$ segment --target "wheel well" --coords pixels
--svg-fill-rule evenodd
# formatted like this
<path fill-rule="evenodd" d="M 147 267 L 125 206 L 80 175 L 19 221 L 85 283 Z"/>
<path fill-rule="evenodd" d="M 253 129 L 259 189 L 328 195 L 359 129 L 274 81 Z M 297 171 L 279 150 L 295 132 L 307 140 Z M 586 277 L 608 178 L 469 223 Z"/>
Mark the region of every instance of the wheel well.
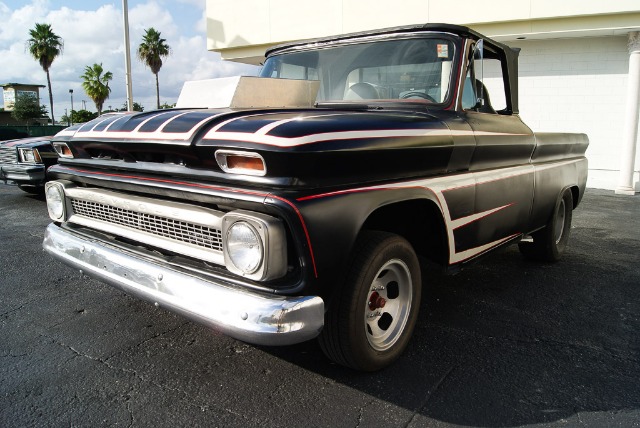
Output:
<path fill-rule="evenodd" d="M 424 200 L 413 200 L 400 202 L 380 207 L 369 216 L 361 229 L 384 231 L 400 235 L 409 241 L 418 255 L 423 256 L 443 266 L 447 263 L 448 247 L 446 236 L 446 231 L 441 211 L 433 201 Z"/>
<path fill-rule="evenodd" d="M 571 186 L 570 189 L 572 194 L 573 202 L 573 209 L 575 209 L 577 207 L 580 200 L 580 192 L 578 187 L 576 186 Z"/>

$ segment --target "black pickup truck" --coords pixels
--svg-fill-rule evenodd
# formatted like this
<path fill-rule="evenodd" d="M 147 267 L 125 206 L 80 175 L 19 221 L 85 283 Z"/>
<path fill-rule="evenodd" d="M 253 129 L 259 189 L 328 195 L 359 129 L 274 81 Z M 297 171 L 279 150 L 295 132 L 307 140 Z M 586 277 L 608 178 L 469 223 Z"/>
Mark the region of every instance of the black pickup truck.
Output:
<path fill-rule="evenodd" d="M 241 340 L 262 345 L 285 345 L 317 338 L 327 356 L 339 364 L 370 372 L 386 366 L 399 357 L 410 339 L 417 317 L 424 277 L 418 257 L 431 260 L 450 273 L 500 247 L 517 243 L 525 257 L 546 262 L 559 260 L 568 242 L 572 215 L 586 188 L 588 139 L 584 134 L 533 133 L 518 116 L 517 51 L 462 26 L 428 24 L 337 36 L 283 45 L 269 50 L 261 74 L 244 93 L 253 99 L 225 107 L 206 103 L 221 94 L 198 89 L 192 108 L 110 115 L 60 132 L 52 142 L 61 159 L 48 173 L 56 179 L 46 184 L 47 207 L 53 221 L 47 229 L 43 246 L 53 256 L 91 276 Z M 313 94 L 307 106 L 288 102 L 291 92 L 271 85 L 280 79 Z"/>

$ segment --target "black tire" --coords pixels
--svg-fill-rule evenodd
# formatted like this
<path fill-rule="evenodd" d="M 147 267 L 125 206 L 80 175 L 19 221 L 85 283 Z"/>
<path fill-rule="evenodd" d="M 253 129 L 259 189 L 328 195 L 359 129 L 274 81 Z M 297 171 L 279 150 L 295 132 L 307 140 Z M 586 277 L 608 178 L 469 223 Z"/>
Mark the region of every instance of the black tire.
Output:
<path fill-rule="evenodd" d="M 555 262 L 561 259 L 566 247 L 570 235 L 573 207 L 573 197 L 570 189 L 566 189 L 557 199 L 552 215 L 545 227 L 531 235 L 533 242 L 519 242 L 519 248 L 524 257 L 530 260 L 548 262 Z"/>
<path fill-rule="evenodd" d="M 44 193 L 44 187 L 42 186 L 22 185 L 18 185 L 19 189 L 23 191 L 30 194 L 41 195 L 45 194 Z"/>
<path fill-rule="evenodd" d="M 418 259 L 410 243 L 405 239 L 397 235 L 384 232 L 364 231 L 356 243 L 344 284 L 332 301 L 326 316 L 325 326 L 318 340 L 325 354 L 336 363 L 361 371 L 375 371 L 390 365 L 402 354 L 410 340 L 418 315 L 421 293 L 421 274 Z"/>

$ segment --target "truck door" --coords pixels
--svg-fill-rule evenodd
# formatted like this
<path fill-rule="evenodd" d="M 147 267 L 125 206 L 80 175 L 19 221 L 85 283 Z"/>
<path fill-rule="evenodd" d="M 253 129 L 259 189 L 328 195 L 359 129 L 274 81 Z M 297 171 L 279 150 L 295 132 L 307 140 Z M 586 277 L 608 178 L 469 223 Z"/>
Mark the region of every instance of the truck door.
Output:
<path fill-rule="evenodd" d="M 461 104 L 462 114 L 472 130 L 476 144 L 469 166 L 469 170 L 474 179 L 475 187 L 474 214 L 478 219 L 457 228 L 454 233 L 457 252 L 492 244 L 496 245 L 524 233 L 529 220 L 533 196 L 534 176 L 530 160 L 536 143 L 533 133 L 509 107 L 507 69 L 506 60 L 501 49 L 480 41 L 476 45 L 464 83 Z"/>

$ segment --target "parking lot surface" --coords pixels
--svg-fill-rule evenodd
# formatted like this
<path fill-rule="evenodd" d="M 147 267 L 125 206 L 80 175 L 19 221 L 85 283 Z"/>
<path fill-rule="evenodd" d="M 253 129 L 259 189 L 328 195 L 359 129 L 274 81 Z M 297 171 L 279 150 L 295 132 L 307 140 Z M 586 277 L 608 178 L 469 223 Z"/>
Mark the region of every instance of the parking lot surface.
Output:
<path fill-rule="evenodd" d="M 284 348 L 257 347 L 238 342 L 81 275 L 42 252 L 41 243 L 48 220 L 45 200 L 21 192 L 15 187 L 0 185 L 0 427 L 53 426 L 327 427 L 520 426 L 640 426 L 640 197 L 621 197 L 605 191 L 588 190 L 581 206 L 575 211 L 568 250 L 561 262 L 554 264 L 525 263 L 515 246 L 490 256 L 455 276 L 445 276 L 431 268 L 423 275 L 425 288 L 420 316 L 413 339 L 405 355 L 394 366 L 374 374 L 358 373 L 329 363 L 315 341 Z"/>

